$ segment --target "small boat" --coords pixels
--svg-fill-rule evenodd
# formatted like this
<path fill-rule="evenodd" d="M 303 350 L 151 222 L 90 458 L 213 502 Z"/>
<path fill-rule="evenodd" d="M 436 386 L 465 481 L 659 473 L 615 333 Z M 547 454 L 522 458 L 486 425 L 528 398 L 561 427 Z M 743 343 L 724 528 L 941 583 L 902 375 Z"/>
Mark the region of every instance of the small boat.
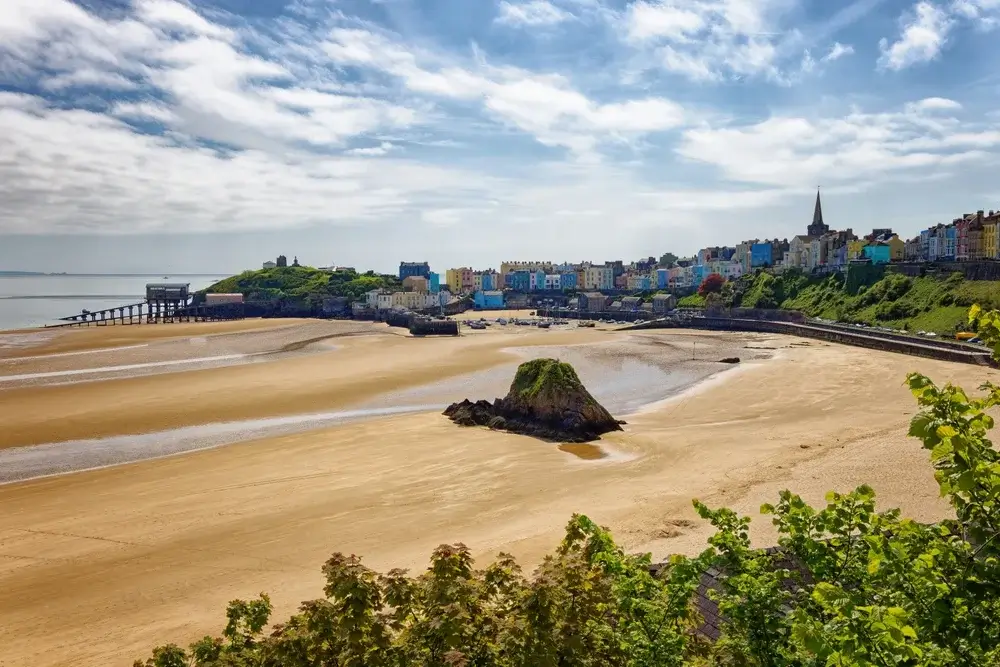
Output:
<path fill-rule="evenodd" d="M 545 329 L 549 328 L 552 324 L 549 322 L 539 322 L 537 325 L 538 328 Z"/>

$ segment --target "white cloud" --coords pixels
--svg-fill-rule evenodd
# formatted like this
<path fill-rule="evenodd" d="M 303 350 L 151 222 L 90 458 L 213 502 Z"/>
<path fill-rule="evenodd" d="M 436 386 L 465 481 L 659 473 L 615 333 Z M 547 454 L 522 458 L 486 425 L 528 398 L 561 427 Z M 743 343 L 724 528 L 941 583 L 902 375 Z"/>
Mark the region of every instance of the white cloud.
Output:
<path fill-rule="evenodd" d="M 163 123 L 171 123 L 176 121 L 176 117 L 172 111 L 164 105 L 151 102 L 119 102 L 114 105 L 111 111 L 112 115 L 121 118 L 143 120 L 152 120 Z"/>
<path fill-rule="evenodd" d="M 855 111 L 842 118 L 809 119 L 800 117 L 777 116 L 749 126 L 705 127 L 686 131 L 677 152 L 685 158 L 717 167 L 728 180 L 772 186 L 808 188 L 819 182 L 834 185 L 871 185 L 916 170 L 941 169 L 983 157 L 985 152 L 1000 147 L 1000 132 L 996 127 L 964 125 L 954 118 L 942 116 L 940 112 L 959 108 L 954 101 L 932 98 L 905 106 L 902 111 L 887 113 L 867 113 Z"/>
<path fill-rule="evenodd" d="M 629 39 L 639 41 L 655 38 L 668 38 L 685 42 L 694 34 L 706 27 L 706 19 L 702 13 L 679 6 L 673 6 L 640 1 L 629 6 L 626 15 L 626 28 Z"/>
<path fill-rule="evenodd" d="M 854 54 L 854 46 L 841 44 L 840 42 L 834 42 L 834 43 L 826 55 L 822 59 L 823 62 L 832 62 L 849 55 Z"/>
<path fill-rule="evenodd" d="M 977 28 L 984 30 L 992 30 L 1000 25 L 1000 0 L 954 0 L 951 6 L 954 13 L 963 18 L 974 21 Z"/>
<path fill-rule="evenodd" d="M 899 70 L 937 58 L 946 43 L 948 35 L 955 23 L 947 12 L 927 0 L 923 0 L 915 5 L 911 13 L 901 19 L 901 33 L 898 39 L 891 44 L 884 37 L 880 43 L 881 55 L 878 62 L 879 67 L 891 70 Z"/>
<path fill-rule="evenodd" d="M 759 76 L 779 82 L 786 80 L 779 63 L 783 57 L 778 48 L 795 41 L 800 35 L 782 24 L 782 18 L 792 3 L 785 0 L 642 0 L 629 5 L 620 17 L 619 26 L 626 42 L 646 54 L 647 61 L 673 73 L 698 81 L 718 81 L 733 75 L 754 77 Z M 800 49 L 795 59 L 802 58 Z"/>
<path fill-rule="evenodd" d="M 350 155 L 363 156 L 382 156 L 387 154 L 396 148 L 391 142 L 382 141 L 378 146 L 352 149 L 345 152 Z"/>
<path fill-rule="evenodd" d="M 572 18 L 570 13 L 557 7 L 545 0 L 532 0 L 516 3 L 503 0 L 500 4 L 496 22 L 504 24 L 534 26 L 545 26 L 557 24 Z"/>
<path fill-rule="evenodd" d="M 234 38 L 234 32 L 227 28 L 211 23 L 186 5 L 174 0 L 139 0 L 136 4 L 138 16 L 148 25 L 182 30 L 198 35 L 228 40 Z"/>
<path fill-rule="evenodd" d="M 931 97 L 908 104 L 906 108 L 916 111 L 952 111 L 962 109 L 962 105 L 958 102 L 950 99 L 938 97 Z"/>
<path fill-rule="evenodd" d="M 537 74 L 513 67 L 493 67 L 483 62 L 474 70 L 452 65 L 438 68 L 421 65 L 419 56 L 371 31 L 355 30 L 334 30 L 324 49 L 338 63 L 370 66 L 399 78 L 410 91 L 469 103 L 477 102 L 491 115 L 504 123 L 530 134 L 543 145 L 566 148 L 582 156 L 590 157 L 601 142 L 627 139 L 632 136 L 676 128 L 684 122 L 684 111 L 678 104 L 663 98 L 643 98 L 621 103 L 597 104 L 578 91 L 562 76 Z"/>
<path fill-rule="evenodd" d="M 656 54 L 664 69 L 684 76 L 695 81 L 716 81 L 722 78 L 720 72 L 714 69 L 710 61 L 695 54 L 676 50 L 671 44 L 659 48 Z"/>
<path fill-rule="evenodd" d="M 136 133 L 131 127 L 102 114 L 75 110 L 46 109 L 40 102 L 6 97 L 0 115 L 0 154 L 23 156 L 17 163 L 0 161 L 0 197 L 5 203 L 0 212 L 0 226 L 6 233 L 47 231 L 138 232 L 261 229 L 378 218 L 398 213 L 427 193 L 450 189 L 457 192 L 486 193 L 493 182 L 486 174 L 470 181 L 470 173 L 405 162 L 338 158 L 299 152 L 274 155 L 249 149 L 226 157 L 209 149 L 180 145 L 170 139 Z"/>
<path fill-rule="evenodd" d="M 0 92 L 0 157 L 0 186 L 0 233 L 129 233 L 292 228 L 305 225 L 374 226 L 407 219 L 432 228 L 470 222 L 488 227 L 529 228 L 558 248 L 569 230 L 653 230 L 691 227 L 707 214 L 775 206 L 818 181 L 855 189 L 905 175 L 917 178 L 982 157 L 1000 144 L 996 130 L 959 119 L 959 103 L 940 97 L 916 101 L 893 113 L 857 113 L 816 120 L 803 111 L 777 113 L 772 119 L 718 120 L 722 112 L 695 102 L 680 104 L 683 87 L 621 85 L 617 60 L 600 73 L 566 64 L 566 52 L 551 60 L 522 58 L 512 67 L 474 46 L 466 54 L 412 44 L 369 23 L 326 11 L 266 25 L 207 14 L 196 5 L 165 0 L 139 0 L 126 12 L 101 17 L 68 0 L 8 0 L 0 3 L 0 86 L 11 76 L 39 95 Z M 787 83 L 851 52 L 851 47 L 823 39 L 813 45 L 816 60 L 782 20 L 791 0 L 648 0 L 616 14 L 595 0 L 562 0 L 550 15 L 536 2 L 510 4 L 509 20 L 538 26 L 569 18 L 585 28 L 592 17 L 615 21 L 619 36 L 661 68 L 701 81 L 759 77 Z M 677 156 L 717 171 L 736 186 L 706 177 Z"/>
<path fill-rule="evenodd" d="M 61 90 L 69 88 L 92 87 L 117 90 L 129 90 L 138 87 L 135 82 L 118 73 L 86 68 L 82 68 L 71 72 L 67 72 L 46 78 L 41 83 L 42 87 L 51 90 Z"/>

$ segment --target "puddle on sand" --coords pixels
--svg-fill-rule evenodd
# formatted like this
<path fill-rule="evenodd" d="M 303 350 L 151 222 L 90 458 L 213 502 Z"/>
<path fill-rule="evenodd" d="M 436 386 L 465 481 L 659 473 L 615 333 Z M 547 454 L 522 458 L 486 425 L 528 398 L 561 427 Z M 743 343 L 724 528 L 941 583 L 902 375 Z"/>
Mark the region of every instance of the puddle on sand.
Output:
<path fill-rule="evenodd" d="M 582 460 L 589 461 L 604 459 L 609 457 L 608 453 L 598 445 L 590 443 L 565 443 L 558 446 L 559 450 L 572 455 Z"/>
<path fill-rule="evenodd" d="M 11 375 L 0 375 L 0 382 L 9 382 L 95 374 L 102 373 L 111 373 L 143 369 L 233 360 L 246 358 L 251 355 L 239 354 L 231 354 L 206 357 L 144 363 L 58 371 Z"/>
<path fill-rule="evenodd" d="M 597 400 L 613 414 L 620 415 L 633 414 L 648 405 L 664 400 L 695 384 L 701 377 L 690 369 L 679 367 L 666 369 L 627 355 L 612 357 L 596 355 L 583 348 L 539 346 L 526 348 L 508 348 L 507 350 L 527 360 L 542 357 L 555 357 L 572 364 L 583 382 Z M 467 398 L 473 400 L 484 398 L 488 400 L 506 394 L 519 362 L 515 362 L 400 391 L 389 392 L 368 403 L 365 407 L 399 406 L 420 403 L 442 403 L 447 404 Z"/>

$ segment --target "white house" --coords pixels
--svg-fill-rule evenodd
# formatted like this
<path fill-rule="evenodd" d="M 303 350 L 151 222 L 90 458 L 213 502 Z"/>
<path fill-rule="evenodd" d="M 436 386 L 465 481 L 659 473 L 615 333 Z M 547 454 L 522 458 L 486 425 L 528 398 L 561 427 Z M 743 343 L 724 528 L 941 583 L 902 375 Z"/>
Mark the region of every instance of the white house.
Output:
<path fill-rule="evenodd" d="M 561 275 L 557 274 L 550 274 L 545 276 L 545 290 L 561 290 Z"/>
<path fill-rule="evenodd" d="M 589 266 L 585 268 L 583 289 L 590 290 L 605 290 L 614 289 L 614 277 L 613 268 L 608 266 Z"/>
<path fill-rule="evenodd" d="M 733 260 L 727 262 L 723 262 L 719 273 L 729 280 L 735 280 L 741 277 L 744 272 L 744 264 L 734 256 Z"/>
<path fill-rule="evenodd" d="M 262 263 L 262 268 L 266 270 L 276 268 L 276 263 L 273 261 L 266 261 Z"/>

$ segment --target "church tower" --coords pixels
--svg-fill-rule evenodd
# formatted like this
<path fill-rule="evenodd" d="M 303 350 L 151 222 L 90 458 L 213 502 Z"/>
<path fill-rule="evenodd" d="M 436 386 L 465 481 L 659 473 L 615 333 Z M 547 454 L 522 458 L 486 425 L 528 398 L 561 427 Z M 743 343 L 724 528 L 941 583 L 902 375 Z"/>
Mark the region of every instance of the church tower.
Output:
<path fill-rule="evenodd" d="M 817 189 L 817 193 L 812 224 L 808 226 L 807 231 L 808 236 L 813 237 L 820 237 L 829 231 L 829 226 L 824 223 L 823 219 L 820 194 L 819 189 Z"/>

